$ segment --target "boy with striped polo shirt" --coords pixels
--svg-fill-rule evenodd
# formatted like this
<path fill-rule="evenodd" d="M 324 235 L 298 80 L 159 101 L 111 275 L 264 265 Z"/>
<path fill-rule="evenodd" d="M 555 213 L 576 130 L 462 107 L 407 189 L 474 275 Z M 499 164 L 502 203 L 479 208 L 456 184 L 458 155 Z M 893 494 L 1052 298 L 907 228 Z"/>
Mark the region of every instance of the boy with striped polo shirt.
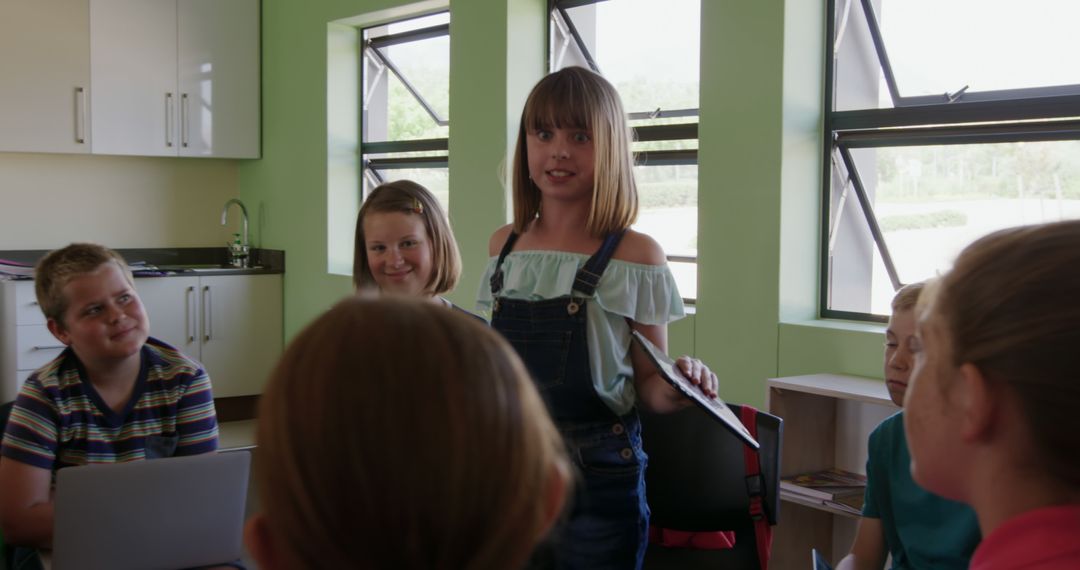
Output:
<path fill-rule="evenodd" d="M 52 540 L 53 514 L 51 491 L 53 472 L 64 467 L 95 463 L 109 463 L 212 452 L 217 448 L 218 428 L 209 378 L 201 366 L 168 345 L 148 336 L 149 323 L 125 261 L 116 252 L 95 244 L 73 244 L 47 254 L 36 267 L 35 292 L 51 333 L 67 347 L 58 357 L 30 375 L 18 394 L 0 449 L 0 520 L 6 542 L 33 548 L 49 548 Z"/>

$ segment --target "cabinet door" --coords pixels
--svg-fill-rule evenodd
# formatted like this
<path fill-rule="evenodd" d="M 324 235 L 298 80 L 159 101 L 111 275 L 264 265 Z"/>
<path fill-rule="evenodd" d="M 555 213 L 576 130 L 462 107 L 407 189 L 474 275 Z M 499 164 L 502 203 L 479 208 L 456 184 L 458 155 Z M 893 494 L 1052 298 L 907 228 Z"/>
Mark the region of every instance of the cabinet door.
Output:
<path fill-rule="evenodd" d="M 282 283 L 280 275 L 252 275 L 248 276 L 213 276 L 200 278 L 200 290 L 203 306 L 201 330 L 202 336 L 202 360 L 212 380 L 215 397 L 224 397 L 259 394 L 282 351 L 283 334 L 282 303 Z"/>
<path fill-rule="evenodd" d="M 195 277 L 162 277 L 136 279 L 136 288 L 149 318 L 151 335 L 177 348 L 189 357 L 200 360 L 198 331 L 199 327 L 199 279 Z"/>
<path fill-rule="evenodd" d="M 0 151 L 89 153 L 87 106 L 90 73 L 89 0 L 0 0 Z"/>
<path fill-rule="evenodd" d="M 176 70 L 177 52 L 177 31 L 176 0 L 90 0 L 90 62 L 94 89 L 91 99 L 91 120 L 95 131 L 91 150 L 96 154 L 149 155 L 177 155 L 177 120 L 179 101 Z"/>
<path fill-rule="evenodd" d="M 178 67 L 180 126 L 180 155 L 243 158 L 257 158 L 259 154 L 260 132 L 260 105 L 259 0 L 178 0 Z"/>

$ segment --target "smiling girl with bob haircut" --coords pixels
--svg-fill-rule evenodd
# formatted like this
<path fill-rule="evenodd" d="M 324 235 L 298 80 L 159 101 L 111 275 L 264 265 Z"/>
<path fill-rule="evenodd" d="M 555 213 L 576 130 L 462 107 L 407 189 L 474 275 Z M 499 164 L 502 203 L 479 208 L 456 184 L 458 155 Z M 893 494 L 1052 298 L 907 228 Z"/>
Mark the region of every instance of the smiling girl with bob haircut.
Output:
<path fill-rule="evenodd" d="M 559 436 L 518 357 L 499 335 L 470 317 L 417 299 L 352 297 L 344 300 L 307 327 L 287 348 L 261 397 L 256 438 L 258 446 L 254 471 L 262 511 L 247 522 L 246 541 L 261 569 L 354 568 L 397 570 L 457 569 L 496 570 L 519 568 L 561 510 L 569 480 L 569 466 Z"/>
<path fill-rule="evenodd" d="M 673 411 L 691 404 L 662 379 L 640 347 L 631 347 L 631 330 L 636 330 L 666 351 L 667 323 L 684 316 L 684 307 L 662 249 L 651 237 L 630 229 L 639 211 L 629 130 L 619 95 L 610 83 L 591 71 L 572 66 L 546 76 L 531 91 L 522 114 L 513 167 L 514 222 L 495 231 L 489 243 L 490 259 L 477 304 L 491 313 L 491 326 L 505 335 L 521 355 L 567 443 L 584 482 L 566 524 L 555 531 L 549 552 L 557 568 L 620 569 L 641 568 L 646 544 L 649 515 L 645 497 L 644 470 L 647 459 L 642 448 L 638 406 L 657 413 Z M 685 375 L 711 397 L 716 395 L 716 376 L 698 359 L 683 357 L 676 362 Z"/>
<path fill-rule="evenodd" d="M 421 185 L 409 180 L 399 180 L 378 185 L 368 196 L 358 213 L 355 231 L 353 282 L 357 291 L 370 290 L 434 298 L 452 290 L 460 277 L 461 269 L 460 255 L 453 232 L 443 210 L 433 195 Z"/>
<path fill-rule="evenodd" d="M 931 492 L 972 505 L 984 537 L 972 557 L 971 570 L 1019 569 L 1048 570 L 1080 568 L 1080 453 L 1080 383 L 1075 356 L 1080 337 L 1080 220 L 1002 230 L 979 239 L 962 251 L 953 268 L 920 297 L 915 368 L 905 401 L 905 430 L 912 457 L 913 479 Z"/>

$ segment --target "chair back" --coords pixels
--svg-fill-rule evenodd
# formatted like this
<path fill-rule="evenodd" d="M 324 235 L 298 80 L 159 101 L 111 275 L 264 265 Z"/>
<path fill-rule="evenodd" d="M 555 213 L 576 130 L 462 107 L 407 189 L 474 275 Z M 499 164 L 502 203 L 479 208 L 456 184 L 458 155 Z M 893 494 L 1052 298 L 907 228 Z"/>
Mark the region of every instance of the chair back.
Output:
<path fill-rule="evenodd" d="M 743 451 L 745 444 L 709 415 L 693 406 L 675 413 L 660 415 L 642 415 L 643 446 L 649 457 L 646 478 L 647 499 L 652 513 L 651 525 L 674 530 L 701 532 L 726 530 L 736 532 L 736 547 L 728 551 L 688 551 L 681 549 L 650 548 L 646 555 L 647 567 L 650 558 L 656 559 L 664 551 L 681 550 L 686 552 L 668 552 L 664 556 L 677 555 L 682 562 L 692 566 L 723 558 L 741 568 L 758 567 L 753 521 L 749 512 L 750 498 Z M 770 524 L 775 525 L 779 518 L 779 489 L 780 455 L 783 427 L 782 419 L 758 410 L 756 421 L 765 516 Z M 729 404 L 736 416 L 741 414 L 741 406 Z"/>
<path fill-rule="evenodd" d="M 2 437 L 6 429 L 6 425 L 7 423 L 14 405 L 14 401 L 0 405 L 0 437 Z"/>

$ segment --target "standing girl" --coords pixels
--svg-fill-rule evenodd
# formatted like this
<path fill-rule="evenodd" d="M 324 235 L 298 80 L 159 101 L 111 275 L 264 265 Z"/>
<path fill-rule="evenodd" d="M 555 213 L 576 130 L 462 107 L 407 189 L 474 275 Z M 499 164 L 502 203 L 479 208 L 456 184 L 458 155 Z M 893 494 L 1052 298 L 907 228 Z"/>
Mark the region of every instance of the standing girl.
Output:
<path fill-rule="evenodd" d="M 494 232 L 489 245 L 491 259 L 477 304 L 492 313 L 492 326 L 504 334 L 525 361 L 583 476 L 570 518 L 554 539 L 553 554 L 558 568 L 616 569 L 639 568 L 646 547 L 648 516 L 644 491 L 644 456 L 636 404 L 654 412 L 668 412 L 690 404 L 659 376 L 640 347 L 631 347 L 630 330 L 638 330 L 666 351 L 666 325 L 684 314 L 682 302 L 660 246 L 648 236 L 629 229 L 637 216 L 638 200 L 632 169 L 631 139 L 618 93 L 606 80 L 591 72 L 574 66 L 548 75 L 534 87 L 523 110 L 513 168 L 514 222 Z M 677 361 L 682 371 L 707 394 L 716 396 L 717 378 L 701 362 L 684 356 Z"/>
<path fill-rule="evenodd" d="M 440 295 L 454 289 L 461 272 L 460 254 L 447 218 L 438 202 L 426 188 L 408 179 L 380 184 L 369 195 L 358 213 L 355 233 L 353 279 L 356 290 L 429 298 L 450 307 L 455 307 Z"/>
<path fill-rule="evenodd" d="M 1075 357 L 1080 337 L 1080 220 L 1002 230 L 976 241 L 961 253 L 952 270 L 925 291 L 919 302 L 915 366 L 905 400 L 904 426 L 912 459 L 913 480 L 934 493 L 972 505 L 984 538 L 971 559 L 972 570 L 1058 570 L 1080 568 L 1080 437 L 1080 386 Z"/>

